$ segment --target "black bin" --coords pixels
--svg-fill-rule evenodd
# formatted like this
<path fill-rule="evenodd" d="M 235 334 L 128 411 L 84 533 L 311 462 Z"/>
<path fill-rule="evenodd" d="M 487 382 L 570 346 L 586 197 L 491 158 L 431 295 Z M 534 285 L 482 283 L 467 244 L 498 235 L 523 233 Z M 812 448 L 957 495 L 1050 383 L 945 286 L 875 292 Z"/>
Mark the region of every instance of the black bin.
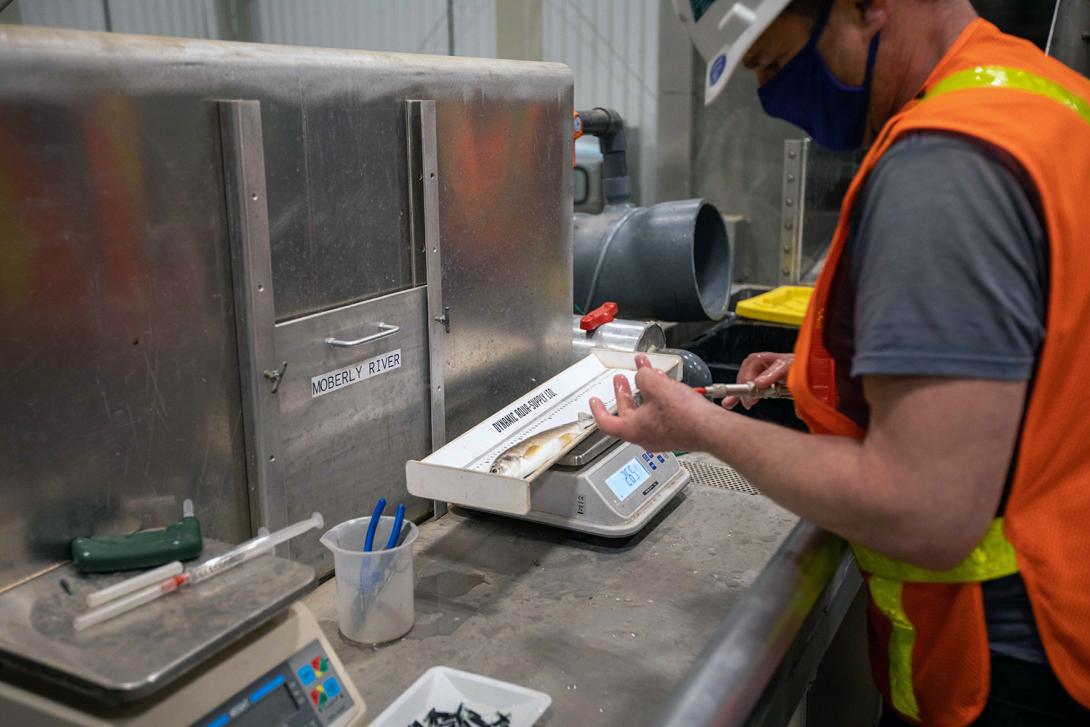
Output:
<path fill-rule="evenodd" d="M 792 327 L 737 318 L 732 316 L 681 347 L 701 357 L 709 366 L 715 383 L 735 383 L 741 363 L 751 353 L 766 351 L 775 352 L 793 352 L 799 330 Z M 805 430 L 805 425 L 795 414 L 793 401 L 786 399 L 770 399 L 762 401 L 748 412 L 741 406 L 735 408 L 737 412 L 753 418 L 776 423 L 796 429 Z"/>

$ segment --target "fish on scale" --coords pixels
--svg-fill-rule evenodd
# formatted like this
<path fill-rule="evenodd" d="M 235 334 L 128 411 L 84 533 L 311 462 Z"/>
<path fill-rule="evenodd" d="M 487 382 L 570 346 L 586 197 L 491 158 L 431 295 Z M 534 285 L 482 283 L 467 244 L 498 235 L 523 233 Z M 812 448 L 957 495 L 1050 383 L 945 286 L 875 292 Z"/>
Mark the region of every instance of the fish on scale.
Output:
<path fill-rule="evenodd" d="M 538 433 L 513 445 L 499 455 L 490 467 L 490 473 L 515 478 L 523 478 L 533 473 L 551 459 L 558 456 L 595 424 L 594 416 L 581 411 L 576 420 Z"/>

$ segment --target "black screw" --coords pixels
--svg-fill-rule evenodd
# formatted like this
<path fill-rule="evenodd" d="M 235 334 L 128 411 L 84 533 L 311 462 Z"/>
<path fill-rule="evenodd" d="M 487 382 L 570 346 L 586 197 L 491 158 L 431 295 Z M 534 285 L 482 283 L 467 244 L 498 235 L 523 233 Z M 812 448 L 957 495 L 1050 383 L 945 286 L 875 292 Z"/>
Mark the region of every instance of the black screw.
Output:
<path fill-rule="evenodd" d="M 422 724 L 419 720 L 413 722 L 409 727 L 509 727 L 511 715 L 496 711 L 497 717 L 493 722 L 489 722 L 480 714 L 461 703 L 455 712 L 443 712 L 432 707 L 424 719 L 426 724 Z"/>

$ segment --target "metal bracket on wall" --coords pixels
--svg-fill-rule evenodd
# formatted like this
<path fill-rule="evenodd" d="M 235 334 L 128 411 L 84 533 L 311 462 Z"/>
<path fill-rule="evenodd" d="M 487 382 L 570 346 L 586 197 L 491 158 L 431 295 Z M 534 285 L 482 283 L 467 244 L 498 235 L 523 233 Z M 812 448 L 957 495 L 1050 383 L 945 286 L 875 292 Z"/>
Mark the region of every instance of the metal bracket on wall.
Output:
<path fill-rule="evenodd" d="M 444 305 L 442 291 L 441 244 L 439 224 L 439 182 L 435 104 L 434 100 L 411 100 L 406 102 L 406 136 L 408 145 L 410 220 L 412 247 L 415 253 L 422 250 L 425 260 L 425 279 L 427 288 L 431 445 L 433 451 L 445 444 L 444 337 L 451 332 L 450 306 Z M 437 517 L 447 512 L 447 503 L 435 501 L 434 512 Z"/>
<path fill-rule="evenodd" d="M 810 146 L 810 139 L 786 139 L 784 153 L 781 239 L 779 281 L 779 285 L 793 285 L 798 283 L 802 275 L 803 231 L 806 181 L 805 176 L 807 159 Z"/>
<path fill-rule="evenodd" d="M 262 526 L 275 530 L 286 525 L 287 514 L 283 464 L 278 455 L 281 445 L 277 391 L 285 367 L 276 358 L 274 338 L 275 314 L 260 102 L 251 100 L 217 101 L 226 195 L 243 416 L 252 533 Z"/>

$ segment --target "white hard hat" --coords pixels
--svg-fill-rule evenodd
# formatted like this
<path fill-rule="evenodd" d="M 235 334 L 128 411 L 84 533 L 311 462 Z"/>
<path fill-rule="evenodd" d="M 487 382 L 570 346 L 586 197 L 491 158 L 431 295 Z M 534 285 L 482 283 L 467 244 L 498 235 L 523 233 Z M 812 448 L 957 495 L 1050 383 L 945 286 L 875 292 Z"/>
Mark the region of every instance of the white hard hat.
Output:
<path fill-rule="evenodd" d="M 674 7 L 687 32 L 707 64 L 705 79 L 705 104 L 710 104 L 719 96 L 739 63 L 752 44 L 789 4 L 791 0 L 673 0 Z"/>

